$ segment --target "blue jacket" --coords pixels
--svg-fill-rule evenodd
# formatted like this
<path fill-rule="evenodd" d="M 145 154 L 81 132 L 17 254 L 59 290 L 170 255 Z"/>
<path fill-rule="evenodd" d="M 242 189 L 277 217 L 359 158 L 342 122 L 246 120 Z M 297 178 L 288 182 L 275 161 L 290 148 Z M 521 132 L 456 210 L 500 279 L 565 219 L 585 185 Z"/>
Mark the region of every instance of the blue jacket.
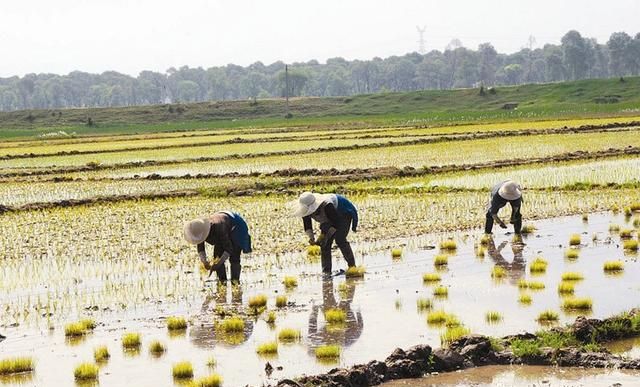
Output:
<path fill-rule="evenodd" d="M 241 248 L 243 253 L 248 253 L 252 252 L 251 237 L 248 231 L 248 227 L 244 219 L 237 212 L 227 211 L 220 211 L 227 215 L 231 218 L 234 226 L 231 231 L 231 236 L 233 243 Z"/>
<path fill-rule="evenodd" d="M 357 209 L 354 204 L 347 199 L 347 198 L 342 195 L 336 194 L 338 205 L 337 210 L 343 213 L 349 214 L 352 218 L 352 229 L 355 233 L 358 223 L 358 214 Z"/>

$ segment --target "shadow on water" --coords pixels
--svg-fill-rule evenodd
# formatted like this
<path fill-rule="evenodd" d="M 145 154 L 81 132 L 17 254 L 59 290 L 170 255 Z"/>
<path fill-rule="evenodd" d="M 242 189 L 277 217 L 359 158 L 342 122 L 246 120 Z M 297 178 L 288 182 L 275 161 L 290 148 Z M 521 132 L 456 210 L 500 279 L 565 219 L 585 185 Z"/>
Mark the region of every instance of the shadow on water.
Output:
<path fill-rule="evenodd" d="M 510 283 L 516 285 L 520 279 L 524 277 L 526 263 L 523 257 L 524 243 L 520 242 L 513 242 L 504 241 L 496 248 L 494 239 L 490 238 L 487 245 L 487 253 L 496 265 L 502 267 L 507 271 L 509 280 Z M 507 261 L 503 256 L 502 251 L 506 246 L 508 244 L 510 244 L 513 255 L 511 262 Z"/>

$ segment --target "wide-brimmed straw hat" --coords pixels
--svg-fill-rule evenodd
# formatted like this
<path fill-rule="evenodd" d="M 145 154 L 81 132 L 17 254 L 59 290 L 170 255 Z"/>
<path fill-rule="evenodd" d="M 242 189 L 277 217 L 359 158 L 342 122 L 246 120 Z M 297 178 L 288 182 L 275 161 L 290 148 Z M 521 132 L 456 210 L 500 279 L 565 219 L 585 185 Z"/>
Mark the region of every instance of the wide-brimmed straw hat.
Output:
<path fill-rule="evenodd" d="M 517 183 L 511 180 L 508 180 L 499 188 L 498 193 L 501 197 L 507 200 L 516 200 L 522 197 L 521 187 Z"/>
<path fill-rule="evenodd" d="M 289 203 L 291 210 L 292 215 L 298 217 L 304 217 L 313 214 L 323 202 L 327 199 L 329 195 L 307 192 L 309 191 L 302 193 L 298 199 L 294 201 Z"/>
<path fill-rule="evenodd" d="M 206 218 L 198 218 L 184 223 L 183 233 L 185 240 L 191 244 L 199 244 L 205 241 L 209 234 L 211 226 L 211 222 Z"/>

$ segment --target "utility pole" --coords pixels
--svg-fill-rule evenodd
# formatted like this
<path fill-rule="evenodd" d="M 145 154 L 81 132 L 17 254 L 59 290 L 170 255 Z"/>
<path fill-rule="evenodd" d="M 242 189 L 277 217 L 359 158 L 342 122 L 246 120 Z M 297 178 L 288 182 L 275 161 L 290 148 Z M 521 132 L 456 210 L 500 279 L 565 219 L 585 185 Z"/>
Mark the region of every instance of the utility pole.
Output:
<path fill-rule="evenodd" d="M 419 35 L 419 39 L 418 41 L 419 47 L 418 52 L 423 55 L 426 54 L 426 43 L 424 38 L 424 34 L 426 30 L 426 26 L 420 27 L 421 26 L 416 26 Z"/>
<path fill-rule="evenodd" d="M 288 69 L 288 65 L 285 64 L 285 88 L 286 108 L 286 113 L 285 117 L 288 118 L 290 117 L 289 96 L 289 82 Z"/>

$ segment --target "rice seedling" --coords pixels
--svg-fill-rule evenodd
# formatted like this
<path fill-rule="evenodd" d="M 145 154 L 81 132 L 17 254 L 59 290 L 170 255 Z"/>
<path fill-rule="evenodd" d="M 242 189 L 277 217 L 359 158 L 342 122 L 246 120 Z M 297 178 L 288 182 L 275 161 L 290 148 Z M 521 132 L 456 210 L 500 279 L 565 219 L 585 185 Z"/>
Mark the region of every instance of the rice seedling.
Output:
<path fill-rule="evenodd" d="M 628 239 L 632 238 L 633 230 L 629 229 L 622 229 L 619 234 L 621 239 Z"/>
<path fill-rule="evenodd" d="M 433 305 L 433 304 L 432 300 L 425 298 L 418 298 L 417 301 L 417 308 L 418 312 L 423 312 L 431 309 Z"/>
<path fill-rule="evenodd" d="M 292 276 L 285 276 L 283 280 L 283 283 L 286 289 L 292 289 L 298 286 L 298 282 L 296 277 Z"/>
<path fill-rule="evenodd" d="M 364 266 L 354 266 L 348 268 L 345 273 L 345 277 L 348 278 L 360 278 L 364 277 L 366 270 Z"/>
<path fill-rule="evenodd" d="M 531 234 L 537 230 L 535 226 L 532 224 L 524 224 L 521 229 L 521 233 L 525 235 Z"/>
<path fill-rule="evenodd" d="M 575 290 L 575 283 L 573 282 L 567 282 L 563 281 L 558 284 L 558 293 L 561 295 L 573 295 Z"/>
<path fill-rule="evenodd" d="M 633 251 L 638 251 L 638 242 L 637 240 L 629 239 L 631 240 L 626 240 L 623 242 L 623 246 L 624 250 Z"/>
<path fill-rule="evenodd" d="M 640 228 L 640 218 L 638 218 L 636 217 L 633 221 L 633 226 L 636 228 Z"/>
<path fill-rule="evenodd" d="M 540 313 L 537 318 L 537 321 L 541 323 L 556 322 L 559 318 L 559 314 L 556 312 L 551 310 L 547 310 Z"/>
<path fill-rule="evenodd" d="M 166 322 L 168 330 L 173 331 L 181 330 L 185 330 L 187 327 L 187 321 L 182 317 L 174 316 L 172 316 L 167 318 Z"/>
<path fill-rule="evenodd" d="M 624 264 L 621 260 L 618 260 L 614 261 L 608 261 L 604 262 L 603 266 L 603 270 L 606 272 L 622 272 L 624 269 Z"/>
<path fill-rule="evenodd" d="M 182 361 L 177 363 L 173 364 L 172 369 L 172 374 L 174 379 L 182 380 L 189 379 L 193 378 L 194 373 L 193 372 L 193 367 L 191 362 L 186 361 Z"/>
<path fill-rule="evenodd" d="M 260 344 L 256 347 L 256 352 L 260 355 L 274 355 L 278 353 L 278 346 L 277 342 L 273 341 L 275 342 L 268 342 Z"/>
<path fill-rule="evenodd" d="M 493 237 L 489 234 L 483 234 L 481 238 L 480 239 L 480 245 L 483 246 L 487 246 L 491 240 L 492 238 Z"/>
<path fill-rule="evenodd" d="M 337 345 L 324 345 L 316 348 L 315 351 L 316 358 L 321 360 L 326 359 L 335 359 L 340 357 L 341 351 L 341 347 Z"/>
<path fill-rule="evenodd" d="M 479 258 L 484 258 L 486 255 L 486 248 L 485 248 L 481 246 L 476 249 L 476 257 Z"/>
<path fill-rule="evenodd" d="M 122 345 L 124 349 L 138 349 L 141 345 L 141 335 L 138 333 L 125 333 L 122 337 Z"/>
<path fill-rule="evenodd" d="M 444 286 L 438 286 L 433 289 L 433 295 L 436 297 L 440 298 L 444 298 L 448 296 L 448 288 Z"/>
<path fill-rule="evenodd" d="M 535 274 L 540 274 L 545 273 L 548 265 L 547 261 L 544 258 L 540 257 L 536 257 L 531 263 L 529 269 L 530 273 Z"/>
<path fill-rule="evenodd" d="M 491 273 L 491 277 L 496 280 L 501 279 L 505 277 L 507 273 L 506 269 L 501 266 L 495 265 L 492 270 Z"/>
<path fill-rule="evenodd" d="M 632 212 L 636 212 L 640 211 L 640 202 L 633 202 L 629 207 L 629 208 Z"/>
<path fill-rule="evenodd" d="M 620 226 L 616 224 L 611 224 L 609 227 L 609 232 L 614 233 L 616 233 L 620 231 Z"/>
<path fill-rule="evenodd" d="M 458 317 L 452 314 L 447 314 L 444 324 L 447 328 L 451 328 L 461 326 L 462 324 Z"/>
<path fill-rule="evenodd" d="M 0 360 L 0 375 L 9 375 L 33 371 L 35 368 L 34 363 L 32 358 L 28 357 L 11 357 Z"/>
<path fill-rule="evenodd" d="M 288 300 L 287 296 L 283 295 L 280 295 L 276 297 L 275 304 L 277 308 L 282 308 L 287 306 L 287 302 Z"/>
<path fill-rule="evenodd" d="M 94 359 L 96 363 L 106 362 L 110 357 L 110 354 L 107 346 L 99 346 L 95 348 L 94 349 Z"/>
<path fill-rule="evenodd" d="M 527 294 L 520 294 L 518 300 L 519 303 L 523 305 L 529 305 L 532 303 L 532 299 L 531 295 Z"/>
<path fill-rule="evenodd" d="M 207 367 L 212 368 L 216 367 L 217 363 L 217 361 L 214 356 L 209 356 L 206 361 L 205 364 Z"/>
<path fill-rule="evenodd" d="M 94 319 L 86 318 L 80 320 L 79 323 L 83 325 L 86 330 L 91 330 L 91 331 L 95 329 L 97 325 Z"/>
<path fill-rule="evenodd" d="M 395 248 L 391 250 L 391 254 L 392 258 L 397 259 L 402 257 L 402 249 L 398 248 Z"/>
<path fill-rule="evenodd" d="M 345 323 L 346 319 L 346 314 L 343 310 L 336 308 L 331 308 L 324 311 L 324 313 L 325 321 L 329 324 L 341 324 Z"/>
<path fill-rule="evenodd" d="M 309 245 L 311 246 L 307 246 L 307 255 L 312 258 L 316 258 L 320 256 L 321 252 L 321 250 L 320 246 L 314 245 Z"/>
<path fill-rule="evenodd" d="M 98 380 L 99 368 L 96 364 L 86 362 L 80 364 L 75 368 L 74 373 L 74 377 L 76 381 L 83 381 Z"/>
<path fill-rule="evenodd" d="M 575 248 L 570 248 L 565 251 L 565 258 L 572 260 L 577 259 L 579 256 L 579 250 Z"/>
<path fill-rule="evenodd" d="M 545 288 L 545 284 L 543 282 L 537 281 L 528 281 L 524 279 L 520 279 L 518 282 L 518 288 L 522 290 L 523 289 L 537 290 L 541 290 Z"/>
<path fill-rule="evenodd" d="M 262 294 L 259 294 L 249 298 L 248 305 L 250 308 L 257 309 L 266 307 L 267 303 L 267 296 Z"/>
<path fill-rule="evenodd" d="M 427 273 L 423 274 L 423 282 L 426 283 L 433 283 L 441 281 L 441 275 L 438 273 Z"/>
<path fill-rule="evenodd" d="M 434 259 L 434 265 L 437 266 L 444 266 L 448 264 L 448 255 L 442 254 L 438 254 L 440 255 L 436 255 Z"/>
<path fill-rule="evenodd" d="M 267 323 L 267 324 L 271 325 L 275 324 L 277 316 L 275 312 L 273 311 L 269 311 L 266 316 L 265 320 Z"/>
<path fill-rule="evenodd" d="M 447 239 L 449 240 L 442 241 L 440 244 L 440 249 L 446 251 L 452 251 L 457 249 L 457 243 L 452 239 Z"/>
<path fill-rule="evenodd" d="M 624 210 L 624 214 L 626 218 L 627 216 L 627 218 L 632 216 L 633 212 L 630 207 L 625 207 Z"/>
<path fill-rule="evenodd" d="M 163 355 L 166 351 L 166 346 L 161 342 L 157 340 L 155 340 L 150 343 L 149 348 L 149 353 L 155 356 Z"/>
<path fill-rule="evenodd" d="M 584 277 L 581 273 L 577 272 L 564 272 L 561 277 L 562 281 L 580 281 L 584 279 Z"/>
<path fill-rule="evenodd" d="M 593 302 L 590 298 L 568 298 L 563 301 L 562 308 L 566 310 L 578 310 L 582 311 L 587 310 L 591 310 Z"/>
<path fill-rule="evenodd" d="M 455 327 L 447 328 L 440 336 L 441 344 L 444 346 L 450 345 L 450 344 L 464 336 L 470 334 L 470 330 L 462 326 L 457 326 Z"/>
<path fill-rule="evenodd" d="M 85 325 L 80 322 L 73 322 L 75 323 L 70 323 L 65 325 L 64 329 L 66 338 L 67 337 L 78 337 L 86 335 L 88 331 Z"/>
<path fill-rule="evenodd" d="M 219 326 L 222 331 L 228 333 L 239 332 L 243 332 L 245 327 L 245 322 L 242 318 L 238 317 L 230 317 L 225 319 L 219 323 Z"/>
<path fill-rule="evenodd" d="M 395 309 L 399 311 L 402 310 L 402 300 L 398 298 L 399 299 L 396 299 L 394 303 Z"/>
<path fill-rule="evenodd" d="M 569 243 L 572 246 L 577 246 L 581 244 L 581 236 L 578 234 L 573 234 L 570 236 Z"/>
<path fill-rule="evenodd" d="M 218 387 L 222 386 L 223 380 L 221 376 L 217 374 L 214 374 L 202 377 L 201 377 L 195 380 L 193 384 L 196 387 Z"/>
<path fill-rule="evenodd" d="M 447 319 L 448 315 L 445 311 L 441 310 L 436 310 L 438 311 L 432 311 L 427 314 L 427 323 L 430 325 L 443 325 Z"/>
<path fill-rule="evenodd" d="M 278 334 L 278 340 L 282 342 L 289 343 L 299 341 L 301 337 L 301 333 L 300 330 L 296 329 L 289 328 L 285 328 L 280 330 Z"/>
<path fill-rule="evenodd" d="M 492 324 L 500 322 L 503 318 L 501 314 L 499 312 L 495 311 L 489 311 L 485 314 L 485 318 L 488 323 Z"/>
<path fill-rule="evenodd" d="M 589 218 L 589 215 L 586 213 L 582 215 L 582 221 L 584 222 L 588 222 Z"/>

